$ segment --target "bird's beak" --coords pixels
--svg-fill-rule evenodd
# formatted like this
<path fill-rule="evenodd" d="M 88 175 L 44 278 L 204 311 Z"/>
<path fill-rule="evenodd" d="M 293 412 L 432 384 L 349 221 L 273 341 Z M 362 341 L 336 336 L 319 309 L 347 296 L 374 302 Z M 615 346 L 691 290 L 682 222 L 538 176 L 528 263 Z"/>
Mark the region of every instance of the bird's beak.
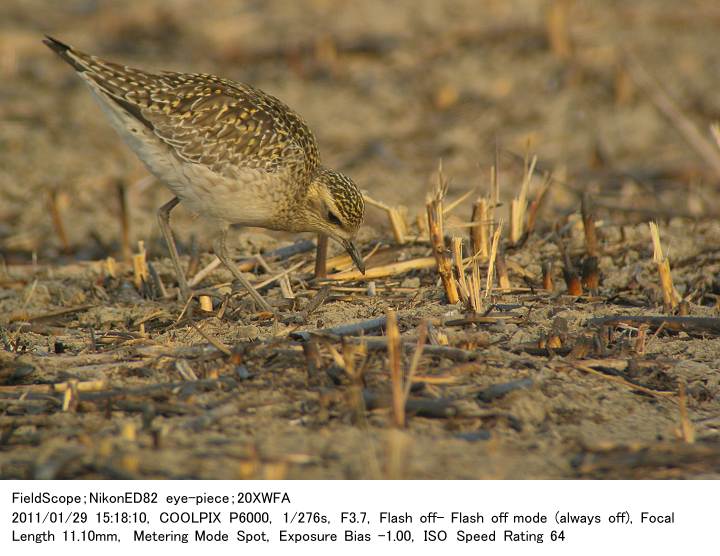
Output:
<path fill-rule="evenodd" d="M 343 239 L 341 242 L 351 257 L 358 269 L 365 275 L 365 264 L 363 259 L 357 247 L 351 240 L 347 240 Z"/>

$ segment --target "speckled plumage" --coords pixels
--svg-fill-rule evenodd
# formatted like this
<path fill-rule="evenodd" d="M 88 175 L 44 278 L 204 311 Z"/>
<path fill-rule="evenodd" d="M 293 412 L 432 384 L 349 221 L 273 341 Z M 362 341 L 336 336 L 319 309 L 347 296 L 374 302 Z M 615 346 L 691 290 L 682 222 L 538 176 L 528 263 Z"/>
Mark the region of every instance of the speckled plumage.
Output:
<path fill-rule="evenodd" d="M 45 43 L 76 70 L 93 91 L 116 129 L 148 167 L 191 210 L 207 218 L 224 233 L 230 223 L 293 231 L 316 231 L 333 237 L 351 250 L 352 240 L 364 217 L 364 204 L 359 190 L 349 178 L 322 166 L 314 134 L 300 116 L 276 98 L 252 86 L 207 74 L 189 74 L 173 72 L 152 73 L 111 62 L 79 52 L 49 36 Z M 358 261 L 356 249 L 352 256 Z"/>

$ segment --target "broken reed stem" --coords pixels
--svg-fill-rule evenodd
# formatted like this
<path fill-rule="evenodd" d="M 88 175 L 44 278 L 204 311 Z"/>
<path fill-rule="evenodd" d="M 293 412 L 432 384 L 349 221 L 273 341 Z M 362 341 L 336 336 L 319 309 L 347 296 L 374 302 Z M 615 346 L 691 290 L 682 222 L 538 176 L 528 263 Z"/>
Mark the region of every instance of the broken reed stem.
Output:
<path fill-rule="evenodd" d="M 664 307 L 667 312 L 676 308 L 678 304 L 679 298 L 675 291 L 670 270 L 669 258 L 663 254 L 659 233 L 658 224 L 650 221 L 649 226 L 654 248 L 653 259 L 657 266 L 660 278 Z"/>
<path fill-rule="evenodd" d="M 443 230 L 443 199 L 447 191 L 448 183 L 442 173 L 441 164 L 438 171 L 438 180 L 426 204 L 428 225 L 433 252 L 437 265 L 437 271 L 440 276 L 449 304 L 456 304 L 459 300 L 456 284 L 452 272 L 452 266 L 446 252 Z"/>
<path fill-rule="evenodd" d="M 461 237 L 454 236 L 451 241 L 453 260 L 458 278 L 460 297 L 464 303 L 468 303 L 470 298 L 468 284 L 465 275 L 465 269 L 462 254 L 463 241 Z"/>
<path fill-rule="evenodd" d="M 147 282 L 148 276 L 148 271 L 146 257 L 146 253 L 144 245 L 144 241 L 140 240 L 138 243 L 138 253 L 132 256 L 134 275 L 134 285 L 139 290 L 142 286 L 143 283 Z"/>
<path fill-rule="evenodd" d="M 495 232 L 494 231 L 493 237 L 489 259 L 487 279 L 484 297 L 488 298 L 492 290 L 494 268 L 497 256 L 500 236 L 503 228 L 503 222 L 501 219 Z"/>
<path fill-rule="evenodd" d="M 204 312 L 212 312 L 213 310 L 212 300 L 210 296 L 204 295 L 200 295 L 198 299 L 199 299 L 200 310 Z"/>
<path fill-rule="evenodd" d="M 489 228 L 490 224 L 489 219 L 489 199 L 486 197 L 480 197 L 473 205 L 471 220 L 473 225 L 470 229 L 471 248 L 474 256 L 479 256 L 482 261 L 487 261 L 489 254 Z"/>
<path fill-rule="evenodd" d="M 401 355 L 402 351 L 401 340 L 395 310 L 389 309 L 387 313 L 386 332 L 388 341 L 387 345 L 388 355 L 388 362 L 391 380 L 393 419 L 395 426 L 401 428 L 405 426 L 405 406 L 403 382 L 401 363 Z"/>
<path fill-rule="evenodd" d="M 328 243 L 328 236 L 319 232 L 317 237 L 317 241 L 315 265 L 314 272 L 315 278 L 320 279 L 327 277 L 327 265 Z"/>
<path fill-rule="evenodd" d="M 64 253 L 69 253 L 71 250 L 61 213 L 59 197 L 59 193 L 57 189 L 51 189 L 48 193 L 48 204 L 51 215 L 53 226 L 60 243 L 61 248 Z"/>
<path fill-rule="evenodd" d="M 116 183 L 116 188 L 119 204 L 119 214 L 121 230 L 121 246 L 122 260 L 126 262 L 130 261 L 132 257 L 132 252 L 130 242 L 130 222 L 127 193 L 127 188 L 123 180 L 118 180 Z"/>
<path fill-rule="evenodd" d="M 510 240 L 512 245 L 517 244 L 523 236 L 525 231 L 525 221 L 528 205 L 527 200 L 530 184 L 531 183 L 537 161 L 537 156 L 533 156 L 530 164 L 526 166 L 521 187 L 518 196 L 511 201 L 510 210 Z"/>
<path fill-rule="evenodd" d="M 690 444 L 695 442 L 695 433 L 694 428 L 688 416 L 687 404 L 686 385 L 684 381 L 680 379 L 678 386 L 678 402 L 681 425 L 681 433 L 683 441 Z"/>

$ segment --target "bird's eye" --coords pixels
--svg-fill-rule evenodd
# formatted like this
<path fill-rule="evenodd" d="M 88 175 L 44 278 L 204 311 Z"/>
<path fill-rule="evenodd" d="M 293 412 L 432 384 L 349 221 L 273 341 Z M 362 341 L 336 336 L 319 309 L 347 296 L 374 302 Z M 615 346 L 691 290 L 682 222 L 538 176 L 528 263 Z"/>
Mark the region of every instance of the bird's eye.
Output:
<path fill-rule="evenodd" d="M 329 211 L 328 214 L 328 218 L 329 222 L 340 227 L 342 224 L 340 220 L 334 213 Z"/>

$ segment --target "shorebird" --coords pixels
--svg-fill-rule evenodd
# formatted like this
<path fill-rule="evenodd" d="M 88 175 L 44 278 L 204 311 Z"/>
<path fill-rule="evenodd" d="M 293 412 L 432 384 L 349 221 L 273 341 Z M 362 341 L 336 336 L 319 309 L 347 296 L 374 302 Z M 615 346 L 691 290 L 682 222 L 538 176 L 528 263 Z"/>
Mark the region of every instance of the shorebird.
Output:
<path fill-rule="evenodd" d="M 211 75 L 170 72 L 153 73 L 104 60 L 81 52 L 48 36 L 43 42 L 74 68 L 94 94 L 113 126 L 152 173 L 171 190 L 175 197 L 158 209 L 159 227 L 168 247 L 182 296 L 187 299 L 191 292 L 180 263 L 170 224 L 170 211 L 180 203 L 205 219 L 214 230 L 214 253 L 264 310 L 274 311 L 245 278 L 230 257 L 226 243 L 227 232 L 231 224 L 297 232 L 317 232 L 329 236 L 342 244 L 363 273 L 364 263 L 353 239 L 364 218 L 364 200 L 358 188 L 347 176 L 321 165 L 317 143 L 313 133 L 301 117 L 278 99 L 250 85 Z"/>

